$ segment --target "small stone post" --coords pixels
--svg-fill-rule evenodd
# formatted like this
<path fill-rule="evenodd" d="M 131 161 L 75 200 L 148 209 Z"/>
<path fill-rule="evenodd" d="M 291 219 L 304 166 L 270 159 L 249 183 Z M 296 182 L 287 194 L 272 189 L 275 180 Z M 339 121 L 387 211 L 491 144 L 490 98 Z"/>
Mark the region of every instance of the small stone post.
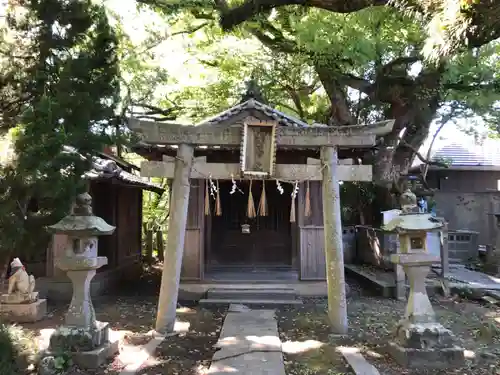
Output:
<path fill-rule="evenodd" d="M 347 334 L 348 328 L 346 290 L 344 271 L 341 212 L 339 185 L 337 170 L 338 160 L 337 151 L 335 147 L 321 147 L 321 159 L 323 166 L 322 171 L 323 175 L 322 182 L 323 213 L 324 227 L 327 285 L 328 301 L 328 316 L 333 329 L 336 333 L 343 334 Z"/>

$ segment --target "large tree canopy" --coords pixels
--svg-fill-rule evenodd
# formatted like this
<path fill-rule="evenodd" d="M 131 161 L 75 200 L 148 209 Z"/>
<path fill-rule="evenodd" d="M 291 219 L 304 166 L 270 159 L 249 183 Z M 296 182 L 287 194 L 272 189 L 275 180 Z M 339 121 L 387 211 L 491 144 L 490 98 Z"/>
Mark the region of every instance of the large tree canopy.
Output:
<path fill-rule="evenodd" d="M 455 51 L 462 46 L 478 47 L 488 43 L 500 37 L 500 2 L 495 0 L 358 0 L 352 1 L 330 0 L 250 0 L 229 2 L 222 0 L 215 1 L 221 13 L 220 24 L 225 30 L 229 30 L 242 23 L 252 19 L 259 14 L 265 14 L 274 9 L 290 5 L 299 5 L 307 7 L 322 9 L 337 13 L 352 13 L 368 8 L 384 6 L 396 8 L 404 13 L 420 17 L 426 24 L 427 39 L 425 51 L 428 57 L 443 56 Z"/>
<path fill-rule="evenodd" d="M 244 3 L 231 11 L 226 3 L 200 0 L 180 3 L 156 3 L 156 9 L 162 11 L 187 31 L 195 31 L 193 54 L 200 56 L 206 66 L 217 71 L 217 79 L 203 87 L 186 88 L 179 98 L 194 100 L 206 115 L 228 106 L 227 97 L 234 97 L 234 90 L 241 90 L 241 82 L 252 73 L 260 78 L 265 94 L 270 102 L 307 120 L 339 125 L 378 120 L 382 118 L 394 118 L 396 122 L 393 132 L 382 140 L 375 151 L 361 156 L 374 164 L 375 180 L 386 186 L 398 181 L 401 175 L 406 173 L 415 155 L 424 159 L 416 152 L 429 134 L 431 123 L 436 120 L 463 119 L 480 116 L 486 120 L 497 113 L 495 104 L 499 97 L 498 43 L 493 42 L 458 52 L 436 63 L 426 61 L 422 52 L 426 43 L 425 20 L 412 17 L 392 6 L 374 7 L 374 2 L 336 2 L 343 13 L 329 11 L 334 3 L 328 1 L 308 2 L 309 7 L 285 7 L 286 2 L 276 4 L 256 1 Z M 244 19 L 252 19 L 230 34 L 223 34 L 218 27 L 219 15 L 227 29 L 229 16 L 239 10 L 246 9 Z M 263 46 L 245 53 L 244 46 L 256 40 Z M 262 16 L 250 16 L 264 9 L 266 3 L 273 11 Z M 224 47 L 229 36 L 240 41 L 229 48 Z"/>

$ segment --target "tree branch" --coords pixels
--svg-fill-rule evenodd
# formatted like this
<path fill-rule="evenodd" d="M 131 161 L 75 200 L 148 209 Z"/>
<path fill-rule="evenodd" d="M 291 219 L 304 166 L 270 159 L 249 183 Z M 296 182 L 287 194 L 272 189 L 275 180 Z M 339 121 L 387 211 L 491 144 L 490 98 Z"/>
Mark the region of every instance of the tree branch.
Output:
<path fill-rule="evenodd" d="M 415 63 L 423 59 L 419 56 L 401 56 L 394 59 L 381 67 L 381 74 L 390 74 L 395 67 L 402 65 L 406 65 L 408 69 L 408 65 Z"/>
<path fill-rule="evenodd" d="M 272 25 L 268 22 L 261 22 L 260 26 L 262 29 L 254 27 L 247 27 L 248 31 L 257 38 L 260 42 L 266 46 L 271 49 L 277 50 L 281 52 L 288 53 L 296 53 L 300 51 L 299 47 L 295 41 L 287 38 L 283 35 L 281 31 Z"/>
<path fill-rule="evenodd" d="M 152 119 L 156 121 L 162 121 L 173 120 L 177 118 L 177 113 L 181 108 L 177 106 L 171 107 L 173 108 L 163 109 L 149 104 L 139 103 L 134 102 L 130 105 L 143 108 L 148 109 L 148 111 L 140 112 L 134 111 L 130 111 L 135 117 L 139 118 L 148 119 Z M 162 116 L 162 118 L 158 118 L 157 116 Z"/>
<path fill-rule="evenodd" d="M 409 149 L 410 149 L 421 162 L 427 165 L 433 165 L 445 168 L 449 167 L 448 166 L 447 164 L 439 161 L 430 160 L 430 159 L 424 157 L 417 149 L 401 138 L 399 136 L 400 145 Z"/>
<path fill-rule="evenodd" d="M 390 0 L 352 0 L 348 1 L 342 0 L 247 0 L 242 4 L 231 9 L 227 8 L 221 12 L 220 24 L 224 31 L 228 31 L 259 14 L 270 11 L 275 8 L 291 5 L 300 5 L 308 7 L 313 7 L 339 13 L 348 13 L 355 12 L 373 6 L 380 6 L 389 4 Z"/>
<path fill-rule="evenodd" d="M 300 119 L 304 121 L 306 120 L 305 112 L 303 107 L 301 101 L 300 97 L 297 91 L 291 85 L 287 85 L 286 84 L 285 89 L 289 94 L 296 108 L 296 112 L 298 113 Z"/>
<path fill-rule="evenodd" d="M 193 27 L 186 30 L 184 30 L 177 32 L 171 34 L 171 36 L 174 36 L 186 34 L 192 34 L 206 26 L 207 26 L 210 24 L 207 20 L 207 22 L 204 22 L 199 25 Z"/>
<path fill-rule="evenodd" d="M 369 81 L 359 77 L 353 75 L 348 73 L 338 74 L 338 81 L 344 85 L 348 86 L 365 94 L 370 95 L 374 92 L 374 84 Z"/>
<path fill-rule="evenodd" d="M 466 92 L 471 92 L 481 90 L 500 91 L 500 81 L 495 81 L 490 83 L 484 84 L 468 84 L 462 81 L 460 82 L 448 83 L 444 84 L 444 89 L 449 89 Z"/>

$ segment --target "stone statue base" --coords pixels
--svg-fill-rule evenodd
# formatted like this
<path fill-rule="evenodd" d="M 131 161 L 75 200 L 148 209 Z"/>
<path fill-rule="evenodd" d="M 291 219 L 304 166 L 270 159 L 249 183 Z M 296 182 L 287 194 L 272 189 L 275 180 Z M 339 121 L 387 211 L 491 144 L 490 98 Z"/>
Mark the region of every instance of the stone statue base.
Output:
<path fill-rule="evenodd" d="M 96 328 L 88 330 L 87 329 L 62 326 L 57 329 L 51 336 L 48 350 L 44 356 L 55 356 L 59 353 L 70 353 L 74 363 L 83 369 L 95 369 L 107 362 L 107 360 L 119 352 L 119 343 L 117 339 L 109 337 L 109 323 L 96 321 Z"/>
<path fill-rule="evenodd" d="M 38 299 L 39 292 L 33 292 L 31 293 L 22 294 L 20 293 L 4 294 L 0 296 L 0 303 L 3 304 L 28 304 L 36 302 Z"/>
<path fill-rule="evenodd" d="M 47 304 L 46 299 L 38 299 L 33 302 L 11 303 L 6 303 L 4 302 L 0 303 L 0 316 L 3 320 L 11 322 L 20 323 L 30 323 L 35 322 L 41 320 L 46 316 L 47 312 Z"/>
<path fill-rule="evenodd" d="M 456 339 L 452 332 L 438 323 L 409 324 L 402 321 L 397 328 L 396 335 L 394 341 L 389 342 L 388 349 L 389 354 L 395 359 L 398 364 L 407 368 L 421 368 L 444 369 L 459 368 L 464 365 L 464 349 L 456 345 Z"/>

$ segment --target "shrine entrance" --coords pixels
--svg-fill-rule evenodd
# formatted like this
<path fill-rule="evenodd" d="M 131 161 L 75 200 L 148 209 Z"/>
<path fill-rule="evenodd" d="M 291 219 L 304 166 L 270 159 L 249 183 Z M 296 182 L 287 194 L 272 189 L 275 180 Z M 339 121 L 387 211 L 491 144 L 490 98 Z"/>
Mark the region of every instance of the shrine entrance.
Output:
<path fill-rule="evenodd" d="M 222 211 L 220 216 L 214 215 L 210 218 L 212 222 L 210 230 L 210 245 L 206 249 L 206 255 L 207 269 L 211 266 L 230 266 L 246 268 L 259 268 L 291 267 L 293 258 L 292 234 L 290 216 L 292 187 L 284 185 L 285 190 L 282 195 L 272 182 L 254 181 L 241 181 L 236 191 L 231 194 L 232 181 L 225 180 L 220 182 L 220 200 Z M 258 203 L 261 199 L 263 184 L 265 189 L 267 204 L 267 210 L 265 217 L 257 208 L 256 217 L 251 218 L 247 217 L 248 193 L 251 184 L 253 199 Z M 242 227 L 248 225 L 247 230 Z"/>
<path fill-rule="evenodd" d="M 328 316 L 335 332 L 347 334 L 347 310 L 344 275 L 340 189 L 340 181 L 372 181 L 372 166 L 355 163 L 353 159 L 339 157 L 339 153 L 358 148 L 373 148 L 376 144 L 376 137 L 388 134 L 393 129 L 394 121 L 388 120 L 368 125 L 330 126 L 305 124 L 252 98 L 196 126 L 190 126 L 129 119 L 128 126 L 139 135 L 149 159 L 141 164 L 141 176 L 146 177 L 163 177 L 172 180 L 169 223 L 156 325 L 158 332 L 172 332 L 174 328 L 180 279 L 201 281 L 207 278 L 202 266 L 215 260 L 228 264 L 294 264 L 292 249 L 296 249 L 301 280 L 326 280 L 328 293 Z M 261 184 L 265 180 L 266 204 L 261 203 L 257 181 Z M 202 249 L 211 246 L 209 259 L 204 259 L 208 253 Z M 266 207 L 267 215 L 259 214 L 260 207 Z M 217 236 L 207 242 L 206 233 Z M 255 184 L 255 191 L 246 187 Z"/>

